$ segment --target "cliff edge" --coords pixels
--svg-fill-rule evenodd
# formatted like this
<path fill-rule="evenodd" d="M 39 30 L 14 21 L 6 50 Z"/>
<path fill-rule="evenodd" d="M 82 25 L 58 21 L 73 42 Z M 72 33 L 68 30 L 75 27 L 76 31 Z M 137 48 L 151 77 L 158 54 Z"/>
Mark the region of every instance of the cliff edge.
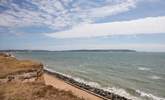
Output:
<path fill-rule="evenodd" d="M 43 75 L 44 73 L 43 64 L 36 62 L 35 62 L 28 60 L 19 60 L 14 57 L 10 54 L 4 53 L 0 53 L 0 100 L 84 100 L 82 99 L 77 97 L 72 94 L 73 93 L 69 91 L 65 91 L 57 89 L 49 85 L 45 85 L 44 77 Z"/>
<path fill-rule="evenodd" d="M 28 60 L 19 60 L 12 56 L 13 55 L 2 53 L 0 53 L 0 70 L 1 68 L 0 73 L 0 83 L 5 83 L 10 81 L 14 81 L 19 82 L 17 81 L 24 82 L 33 82 L 35 81 L 39 82 L 43 82 L 44 84 L 43 71 L 43 64 L 35 62 Z"/>

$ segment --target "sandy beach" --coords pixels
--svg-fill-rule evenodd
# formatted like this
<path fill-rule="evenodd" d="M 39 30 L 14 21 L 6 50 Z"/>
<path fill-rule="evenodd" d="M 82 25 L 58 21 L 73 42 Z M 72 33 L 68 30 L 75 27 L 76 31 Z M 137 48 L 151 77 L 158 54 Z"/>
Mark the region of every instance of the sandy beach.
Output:
<path fill-rule="evenodd" d="M 102 100 L 102 99 L 85 91 L 79 89 L 75 87 L 70 85 L 59 79 L 54 76 L 50 75 L 46 73 L 45 72 L 44 77 L 45 81 L 47 85 L 51 85 L 59 89 L 67 91 L 72 91 L 75 96 L 76 94 L 76 96 L 84 98 L 86 100 Z"/>

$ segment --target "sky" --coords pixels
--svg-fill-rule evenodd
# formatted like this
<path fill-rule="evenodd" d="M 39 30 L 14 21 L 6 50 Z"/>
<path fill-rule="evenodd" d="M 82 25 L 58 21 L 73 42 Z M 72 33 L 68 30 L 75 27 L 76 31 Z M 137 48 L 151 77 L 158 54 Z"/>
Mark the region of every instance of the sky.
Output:
<path fill-rule="evenodd" d="M 139 51 L 165 52 L 165 0 L 0 0 L 0 50 L 9 49 L 25 49 L 40 50 L 66 50 L 89 49 L 131 49 Z"/>

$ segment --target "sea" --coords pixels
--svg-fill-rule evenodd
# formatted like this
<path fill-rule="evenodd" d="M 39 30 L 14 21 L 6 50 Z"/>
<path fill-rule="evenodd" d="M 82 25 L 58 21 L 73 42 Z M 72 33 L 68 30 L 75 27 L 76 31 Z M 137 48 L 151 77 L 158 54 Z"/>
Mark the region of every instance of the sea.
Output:
<path fill-rule="evenodd" d="M 67 51 L 31 51 L 27 52 L 13 52 L 11 53 L 20 59 L 30 59 L 41 62 L 43 63 L 45 68 L 53 72 L 58 72 L 70 77 L 74 78 L 77 81 L 82 82 L 89 85 L 106 90 L 133 100 L 165 100 L 165 53 L 151 52 L 108 52 L 104 51 L 100 52 L 93 51 L 80 51 L 71 51 L 73 52 Z"/>

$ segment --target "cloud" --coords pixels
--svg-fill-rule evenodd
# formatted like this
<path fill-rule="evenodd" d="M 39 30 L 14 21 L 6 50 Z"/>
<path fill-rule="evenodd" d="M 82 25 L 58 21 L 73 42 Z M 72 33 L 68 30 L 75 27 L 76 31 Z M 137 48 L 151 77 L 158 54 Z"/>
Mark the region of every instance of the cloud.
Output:
<path fill-rule="evenodd" d="M 104 17 L 118 14 L 119 13 L 125 12 L 130 10 L 132 8 L 136 7 L 136 1 L 134 0 L 127 0 L 127 1 L 119 3 L 120 4 L 114 5 L 108 5 L 103 7 L 97 8 L 96 8 L 89 10 L 89 16 L 94 18 L 95 17 Z"/>
<path fill-rule="evenodd" d="M 0 17 L 1 15 L 0 22 L 0 26 L 15 29 L 13 28 L 17 27 L 37 26 L 41 26 L 43 25 L 51 28 L 55 30 L 62 30 L 69 27 L 76 26 L 77 24 L 86 23 L 94 23 L 96 19 L 98 19 L 104 17 L 115 15 L 120 13 L 128 11 L 136 7 L 137 0 L 106 0 L 103 2 L 88 0 L 75 0 L 77 1 L 69 0 L 33 0 L 29 1 L 25 0 L 20 1 L 14 0 L 1 0 L 0 3 Z"/>
<path fill-rule="evenodd" d="M 159 17 L 150 17 L 141 19 L 126 21 L 117 22 L 105 23 L 87 24 L 80 25 L 72 28 L 72 29 L 64 31 L 57 32 L 49 34 L 45 34 L 48 36 L 56 38 L 78 38 L 95 37 L 101 36 L 118 35 L 128 35 L 145 34 L 161 33 L 165 33 L 165 16 L 161 16 Z"/>

